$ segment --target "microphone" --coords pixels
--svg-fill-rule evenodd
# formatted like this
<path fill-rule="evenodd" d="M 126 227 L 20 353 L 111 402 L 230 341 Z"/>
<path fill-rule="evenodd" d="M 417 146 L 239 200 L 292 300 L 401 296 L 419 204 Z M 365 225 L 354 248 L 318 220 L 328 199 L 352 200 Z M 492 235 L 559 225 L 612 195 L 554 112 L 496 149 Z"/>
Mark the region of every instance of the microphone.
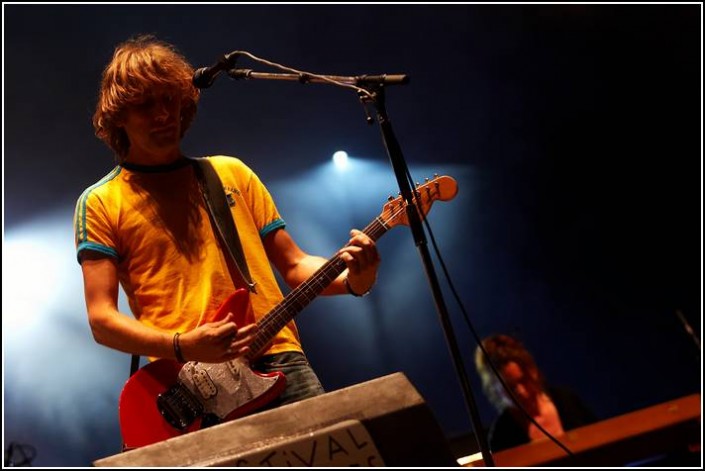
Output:
<path fill-rule="evenodd" d="M 222 71 L 234 67 L 235 62 L 239 54 L 238 50 L 229 54 L 222 56 L 218 62 L 209 67 L 203 67 L 196 70 L 193 76 L 192 82 L 195 87 L 201 89 L 210 87 L 216 78 Z"/>

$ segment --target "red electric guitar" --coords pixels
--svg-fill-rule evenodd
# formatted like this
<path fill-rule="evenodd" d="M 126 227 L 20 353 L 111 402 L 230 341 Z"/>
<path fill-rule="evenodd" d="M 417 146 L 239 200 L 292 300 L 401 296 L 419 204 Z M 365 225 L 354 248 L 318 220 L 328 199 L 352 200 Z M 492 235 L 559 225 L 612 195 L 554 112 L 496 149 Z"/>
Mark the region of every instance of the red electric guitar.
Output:
<path fill-rule="evenodd" d="M 311 277 L 289 293 L 282 301 L 258 322 L 258 332 L 247 356 L 221 363 L 206 363 L 191 361 L 184 364 L 171 360 L 161 359 L 150 363 L 129 378 L 122 391 L 119 401 L 120 426 L 125 449 L 138 448 L 200 429 L 203 416 L 212 413 L 222 421 L 229 421 L 246 415 L 264 406 L 277 397 L 285 389 L 286 379 L 282 372 L 264 374 L 251 370 L 250 365 L 266 348 L 277 333 L 324 290 L 346 267 L 342 259 L 335 255 L 315 272 Z M 414 202 L 421 217 L 425 216 L 435 200 L 448 201 L 456 196 L 457 182 L 449 176 L 437 176 L 414 189 Z M 408 225 L 406 203 L 400 195 L 384 205 L 382 213 L 364 229 L 364 233 L 375 241 L 396 225 Z M 203 323 L 221 320 L 230 311 L 237 316 L 236 323 L 240 326 L 254 321 L 248 291 L 240 288 L 221 305 L 215 315 Z"/>

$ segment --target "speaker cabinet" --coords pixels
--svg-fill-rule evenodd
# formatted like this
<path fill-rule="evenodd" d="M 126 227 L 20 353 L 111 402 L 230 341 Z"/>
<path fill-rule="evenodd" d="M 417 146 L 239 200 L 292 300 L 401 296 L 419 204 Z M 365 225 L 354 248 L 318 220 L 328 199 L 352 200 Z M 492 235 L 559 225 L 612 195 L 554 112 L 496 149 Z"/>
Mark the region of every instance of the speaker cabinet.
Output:
<path fill-rule="evenodd" d="M 422 397 L 402 372 L 390 375 L 235 420 L 95 461 L 94 466 L 119 467 L 133 466 L 148 467 L 169 467 L 184 466 L 207 467 L 236 466 L 256 467 L 261 466 L 286 467 L 335 466 L 449 467 L 458 465 L 439 425 Z"/>

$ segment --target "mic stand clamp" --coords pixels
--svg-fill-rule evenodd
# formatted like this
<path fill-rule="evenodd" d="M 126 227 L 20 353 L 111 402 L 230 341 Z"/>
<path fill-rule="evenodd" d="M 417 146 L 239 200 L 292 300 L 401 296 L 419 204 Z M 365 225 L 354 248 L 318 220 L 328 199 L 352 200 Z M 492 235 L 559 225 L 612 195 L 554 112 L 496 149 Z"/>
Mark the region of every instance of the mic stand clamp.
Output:
<path fill-rule="evenodd" d="M 366 121 L 368 125 L 372 125 L 374 122 L 374 118 L 370 114 L 368 109 L 368 105 L 371 104 L 374 106 L 374 102 L 376 101 L 377 93 L 378 92 L 373 90 L 379 87 L 375 86 L 368 86 L 365 88 L 369 94 L 366 94 L 361 91 L 358 94 L 361 103 L 366 117 Z"/>

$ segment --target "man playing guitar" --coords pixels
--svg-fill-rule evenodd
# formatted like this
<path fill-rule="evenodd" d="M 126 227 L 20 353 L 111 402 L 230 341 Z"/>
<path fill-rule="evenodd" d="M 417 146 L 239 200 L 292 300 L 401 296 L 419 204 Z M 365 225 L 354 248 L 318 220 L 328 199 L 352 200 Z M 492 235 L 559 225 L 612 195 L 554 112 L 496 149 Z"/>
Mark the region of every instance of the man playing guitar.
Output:
<path fill-rule="evenodd" d="M 103 75 L 93 123 L 96 135 L 114 151 L 118 165 L 98 182 L 85 190 L 78 200 L 74 218 L 77 257 L 82 269 L 88 318 L 96 342 L 127 353 L 171 360 L 180 365 L 218 364 L 235 365 L 234 361 L 245 358 L 260 373 L 280 372 L 286 376 L 286 385 L 270 402 L 270 406 L 288 403 L 324 393 L 322 386 L 303 353 L 295 322 L 289 318 L 264 344 L 253 347 L 259 332 L 268 326 L 257 323 L 284 299 L 271 268 L 275 267 L 290 288 L 298 287 L 326 264 L 326 259 L 305 253 L 290 236 L 270 194 L 254 172 L 239 159 L 222 156 L 207 157 L 223 184 L 255 287 L 242 299 L 223 305 L 232 293 L 244 289 L 245 283 L 214 232 L 194 170 L 193 159 L 186 158 L 181 151 L 181 140 L 195 117 L 199 93 L 192 83 L 194 69 L 173 46 L 146 35 L 119 44 Z M 366 294 L 375 282 L 380 259 L 373 239 L 366 233 L 353 229 L 348 244 L 335 255 L 341 266 L 327 273 L 334 277 L 317 294 Z M 123 285 L 134 319 L 118 311 L 118 284 Z M 206 372 L 193 373 L 194 387 L 202 392 L 210 388 Z M 180 408 L 166 394 L 161 409 Z M 175 422 L 181 420 L 178 411 L 172 411 Z"/>

